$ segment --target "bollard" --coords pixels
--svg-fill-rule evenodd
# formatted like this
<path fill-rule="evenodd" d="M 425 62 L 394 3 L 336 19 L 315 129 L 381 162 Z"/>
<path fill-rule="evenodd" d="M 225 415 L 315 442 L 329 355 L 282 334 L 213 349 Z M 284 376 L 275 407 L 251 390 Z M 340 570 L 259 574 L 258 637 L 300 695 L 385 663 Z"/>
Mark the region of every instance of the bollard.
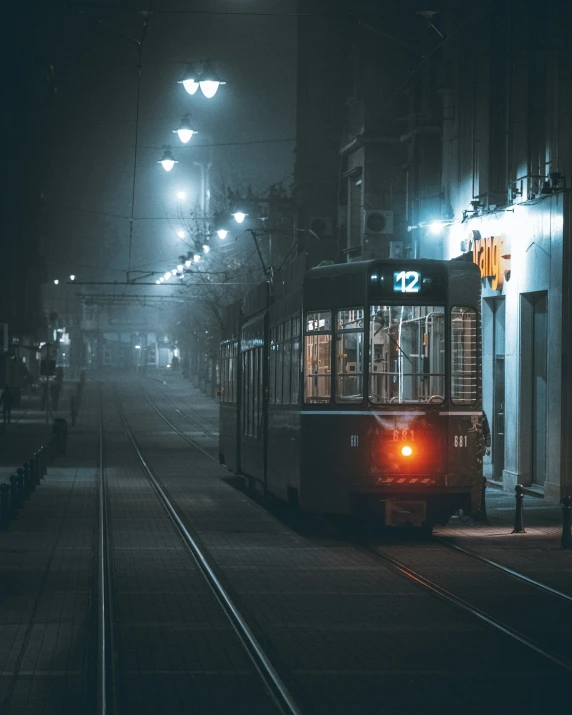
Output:
<path fill-rule="evenodd" d="M 17 481 L 17 475 L 13 474 L 9 477 L 10 485 L 10 500 L 11 518 L 16 518 L 19 506 L 18 492 Z"/>
<path fill-rule="evenodd" d="M 561 542 L 561 547 L 564 549 L 572 549 L 571 517 L 572 505 L 572 496 L 567 496 L 562 499 L 562 508 L 563 524 Z"/>
<path fill-rule="evenodd" d="M 40 481 L 40 461 L 39 456 L 37 451 L 31 458 L 31 462 L 32 470 L 31 468 L 33 489 L 35 490 L 35 487 L 39 485 Z"/>
<path fill-rule="evenodd" d="M 40 467 L 41 478 L 44 478 L 47 473 L 47 451 L 45 446 L 42 446 L 39 451 L 41 469 Z"/>
<path fill-rule="evenodd" d="M 23 491 L 25 500 L 29 500 L 31 495 L 31 484 L 29 464 L 27 461 L 21 468 L 23 472 Z"/>
<path fill-rule="evenodd" d="M 10 486 L 8 483 L 0 484 L 0 530 L 9 531 L 10 511 Z"/>
<path fill-rule="evenodd" d="M 33 456 L 28 459 L 27 463 L 29 472 L 29 486 L 30 492 L 34 492 L 36 487 L 35 478 L 35 460 Z"/>
<path fill-rule="evenodd" d="M 17 481 L 18 503 L 19 508 L 23 507 L 24 498 L 24 471 L 21 467 L 16 470 Z"/>
<path fill-rule="evenodd" d="M 524 528 L 523 509 L 524 493 L 524 489 L 522 485 L 518 484 L 515 488 L 516 495 L 515 496 L 516 501 L 515 522 L 514 528 L 512 533 L 526 533 Z"/>

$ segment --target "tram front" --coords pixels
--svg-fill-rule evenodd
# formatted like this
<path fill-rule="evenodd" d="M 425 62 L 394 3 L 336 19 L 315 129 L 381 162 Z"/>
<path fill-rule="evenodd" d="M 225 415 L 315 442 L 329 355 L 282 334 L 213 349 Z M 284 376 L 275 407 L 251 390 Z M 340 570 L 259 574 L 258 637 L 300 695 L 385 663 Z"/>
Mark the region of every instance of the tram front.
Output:
<path fill-rule="evenodd" d="M 421 260 L 365 262 L 348 267 L 344 289 L 332 293 L 317 273 L 309 279 L 317 281 L 315 286 L 308 285 L 305 318 L 304 407 L 302 411 L 302 454 L 300 500 L 302 507 L 328 513 L 374 515 L 389 525 L 427 526 L 446 521 L 457 508 L 474 515 L 479 507 L 482 472 L 480 449 L 481 424 L 479 337 L 480 276 L 476 267 L 469 263 Z M 333 302 L 328 308 L 315 302 L 326 298 Z"/>

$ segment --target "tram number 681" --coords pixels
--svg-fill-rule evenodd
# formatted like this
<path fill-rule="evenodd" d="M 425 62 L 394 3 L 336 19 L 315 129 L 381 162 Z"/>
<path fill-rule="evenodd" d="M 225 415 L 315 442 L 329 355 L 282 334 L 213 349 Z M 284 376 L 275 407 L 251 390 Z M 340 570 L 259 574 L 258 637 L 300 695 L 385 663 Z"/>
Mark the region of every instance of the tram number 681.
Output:
<path fill-rule="evenodd" d="M 467 435 L 455 435 L 454 438 L 454 446 L 459 448 L 463 448 L 468 446 L 468 439 Z"/>

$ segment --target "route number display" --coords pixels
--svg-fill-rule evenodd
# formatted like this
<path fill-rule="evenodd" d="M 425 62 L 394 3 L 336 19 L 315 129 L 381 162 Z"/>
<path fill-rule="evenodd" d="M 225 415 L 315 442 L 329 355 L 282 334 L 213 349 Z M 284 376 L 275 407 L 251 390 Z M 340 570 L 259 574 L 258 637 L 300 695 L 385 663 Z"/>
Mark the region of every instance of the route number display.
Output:
<path fill-rule="evenodd" d="M 399 272 L 394 272 L 393 277 L 393 291 L 399 293 L 419 293 L 421 289 L 421 274 L 416 271 L 401 271 Z"/>

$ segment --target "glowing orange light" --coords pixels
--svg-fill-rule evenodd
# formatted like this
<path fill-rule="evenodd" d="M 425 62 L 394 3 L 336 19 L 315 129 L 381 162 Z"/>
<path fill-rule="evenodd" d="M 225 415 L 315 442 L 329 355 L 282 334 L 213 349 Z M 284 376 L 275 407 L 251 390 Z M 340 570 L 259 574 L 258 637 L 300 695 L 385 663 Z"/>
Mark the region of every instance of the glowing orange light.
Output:
<path fill-rule="evenodd" d="M 408 445 L 404 445 L 401 449 L 401 454 L 405 457 L 410 457 L 413 453 L 413 449 Z"/>

